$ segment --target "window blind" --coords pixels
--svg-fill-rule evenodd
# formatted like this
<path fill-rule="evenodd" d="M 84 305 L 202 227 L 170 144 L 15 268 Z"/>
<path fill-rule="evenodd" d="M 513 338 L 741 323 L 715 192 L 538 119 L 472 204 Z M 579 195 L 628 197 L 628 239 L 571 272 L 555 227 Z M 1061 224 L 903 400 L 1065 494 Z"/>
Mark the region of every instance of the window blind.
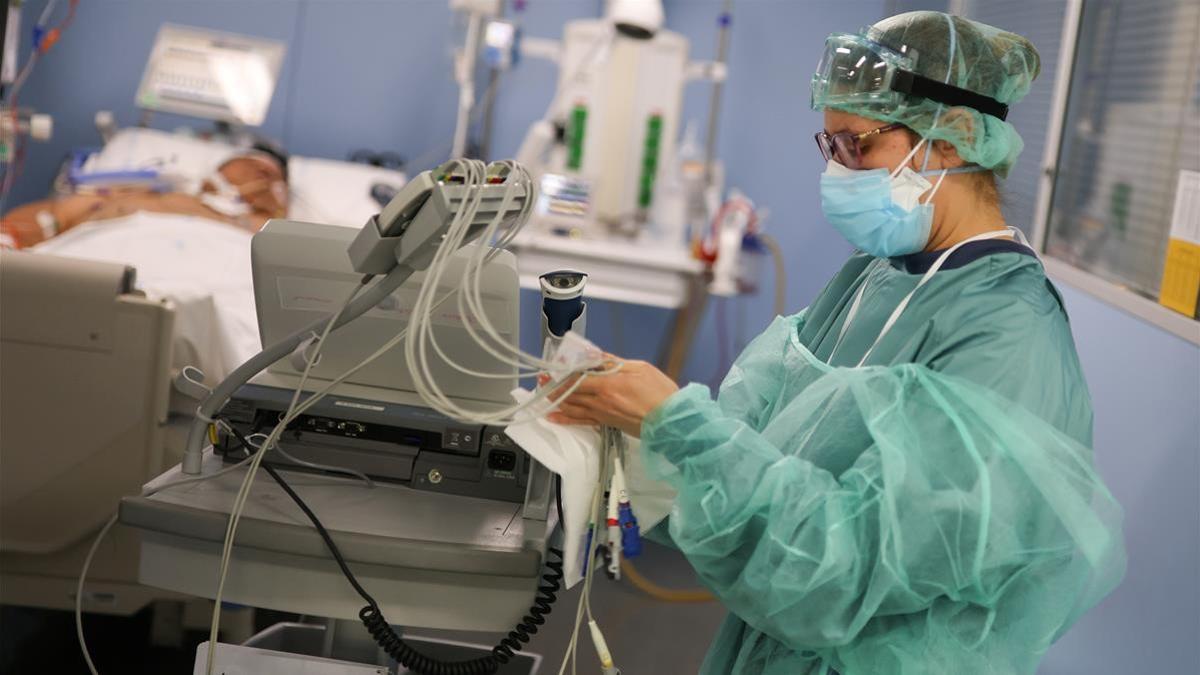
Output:
<path fill-rule="evenodd" d="M 1191 0 L 1142 0 L 1136 3 L 1113 0 L 1088 0 L 1084 4 L 1052 199 L 1046 252 L 1148 297 L 1157 297 L 1180 170 L 1200 171 L 1200 4 Z"/>

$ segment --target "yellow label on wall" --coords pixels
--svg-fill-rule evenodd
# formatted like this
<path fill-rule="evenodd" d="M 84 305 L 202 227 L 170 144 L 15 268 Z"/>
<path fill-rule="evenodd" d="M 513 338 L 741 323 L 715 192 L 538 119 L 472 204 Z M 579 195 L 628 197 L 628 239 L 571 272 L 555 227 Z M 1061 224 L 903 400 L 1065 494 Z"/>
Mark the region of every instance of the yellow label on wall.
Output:
<path fill-rule="evenodd" d="M 1190 317 L 1195 316 L 1200 295 L 1200 244 L 1173 238 L 1169 241 L 1161 284 L 1159 300 L 1160 304 Z"/>

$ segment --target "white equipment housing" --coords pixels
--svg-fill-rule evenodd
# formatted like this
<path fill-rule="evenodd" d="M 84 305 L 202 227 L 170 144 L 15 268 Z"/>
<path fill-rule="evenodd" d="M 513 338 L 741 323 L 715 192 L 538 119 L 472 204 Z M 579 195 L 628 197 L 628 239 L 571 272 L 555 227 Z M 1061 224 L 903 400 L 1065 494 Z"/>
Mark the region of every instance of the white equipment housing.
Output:
<path fill-rule="evenodd" d="M 565 144 L 556 148 L 542 168 L 543 197 L 536 218 L 551 229 L 585 230 L 593 221 L 611 227 L 645 221 L 653 216 L 655 189 L 664 182 L 674 155 L 690 44 L 681 34 L 661 30 L 648 39 L 637 39 L 618 32 L 610 19 L 572 21 L 565 27 L 557 93 L 549 118 L 566 122 Z"/>
<path fill-rule="evenodd" d="M 78 575 L 92 535 L 102 525 L 114 503 L 175 461 L 164 450 L 163 427 L 167 414 L 172 327 L 176 311 L 170 303 L 146 298 L 134 288 L 133 270 L 123 265 L 6 250 L 0 252 L 0 376 L 0 465 L 0 603 L 59 609 L 73 609 Z M 83 602 L 87 610 L 128 616 L 163 593 L 137 585 L 138 537 L 120 527 L 93 560 L 93 581 Z"/>
<path fill-rule="evenodd" d="M 274 344 L 306 325 L 329 315 L 359 282 L 361 276 L 349 270 L 346 258 L 347 228 L 290 221 L 271 221 L 253 239 L 252 253 L 257 311 L 263 344 Z M 353 366 L 406 326 L 425 272 L 415 272 L 412 279 L 363 316 L 332 334 L 310 374 L 314 381 L 330 381 Z M 506 254 L 484 269 L 482 293 L 489 321 L 511 344 L 519 344 L 517 285 L 512 254 Z M 485 372 L 505 372 L 471 338 L 462 324 L 471 319 L 460 315 L 454 301 L 438 308 L 434 320 L 438 345 L 464 367 Z M 502 405 L 511 399 L 510 392 L 517 384 L 515 369 L 512 378 L 479 379 L 466 378 L 434 353 L 430 358 L 432 372 L 445 384 L 448 396 Z M 412 378 L 404 363 L 403 350 L 398 346 L 349 379 L 346 384 L 412 392 Z M 271 365 L 266 372 L 281 377 L 294 387 L 304 369 L 304 360 L 283 359 Z M 460 279 L 466 270 L 466 253 L 453 257 L 446 279 Z M 439 294 L 449 292 L 455 285 L 444 285 Z M 420 399 L 411 393 L 411 403 L 420 406 Z"/>
<path fill-rule="evenodd" d="M 530 462 L 493 429 L 456 422 L 423 407 L 397 347 L 310 409 L 322 419 L 359 427 L 353 436 L 321 433 L 306 447 L 295 427 L 288 432 L 288 446 L 311 461 L 328 461 L 384 479 L 371 490 L 339 476 L 304 474 L 304 498 L 333 535 L 347 560 L 393 622 L 407 626 L 480 631 L 507 631 L 521 619 L 535 595 L 550 531 L 551 480 L 547 470 Z M 223 598 L 245 605 L 350 620 L 356 619 L 363 602 L 349 590 L 320 538 L 275 485 L 264 481 L 249 495 L 239 529 Z M 200 597 L 214 596 L 225 528 L 243 474 L 232 474 L 121 500 L 120 522 L 138 530 L 142 538 L 139 581 L 148 586 Z M 274 220 L 254 237 L 252 255 L 260 330 L 267 345 L 326 317 L 359 276 L 345 252 L 357 235 L 352 228 Z M 422 273 L 416 272 L 394 292 L 330 336 L 309 378 L 314 389 L 360 360 L 365 351 L 404 329 Z M 285 357 L 240 389 L 220 414 L 236 425 L 248 419 L 246 410 L 282 412 L 299 381 L 298 369 Z M 515 348 L 518 343 L 518 278 L 513 255 L 501 252 L 485 269 L 485 313 Z M 480 381 L 454 371 L 440 358 L 430 365 L 456 402 L 476 408 L 505 405 L 517 378 Z M 487 372 L 500 372 L 465 336 L 464 321 L 452 302 L 441 307 L 435 321 L 438 342 L 463 364 Z M 426 211 L 440 212 L 440 186 L 396 239 L 419 238 Z M 415 430 L 419 438 L 368 439 L 368 429 Z M 219 455 L 205 453 L 199 474 L 214 473 L 224 465 Z M 498 449 L 517 459 L 502 472 L 489 462 Z M 168 482 L 186 476 L 178 465 L 151 482 Z M 415 177 L 409 194 L 419 191 L 428 175 Z M 446 278 L 462 278 L 456 263 Z M 469 249 L 454 254 L 465 262 Z"/>

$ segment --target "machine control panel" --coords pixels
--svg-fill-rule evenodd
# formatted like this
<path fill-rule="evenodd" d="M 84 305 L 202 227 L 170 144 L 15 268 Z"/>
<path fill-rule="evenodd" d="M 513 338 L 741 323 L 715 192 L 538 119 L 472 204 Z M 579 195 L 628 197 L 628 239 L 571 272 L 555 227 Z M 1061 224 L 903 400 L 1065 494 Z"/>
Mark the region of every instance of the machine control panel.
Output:
<path fill-rule="evenodd" d="M 293 420 L 280 438 L 280 445 L 286 454 L 270 452 L 267 457 L 272 464 L 290 468 L 304 468 L 303 462 L 354 469 L 376 479 L 401 482 L 417 489 L 514 502 L 523 502 L 532 460 L 500 427 L 463 424 L 423 409 L 404 406 L 339 406 L 335 401 L 324 407 L 319 406 Z M 278 422 L 290 399 L 290 391 L 251 385 L 242 389 L 219 414 L 244 436 L 268 432 Z M 232 462 L 246 456 L 237 438 L 223 432 L 214 448 Z"/>

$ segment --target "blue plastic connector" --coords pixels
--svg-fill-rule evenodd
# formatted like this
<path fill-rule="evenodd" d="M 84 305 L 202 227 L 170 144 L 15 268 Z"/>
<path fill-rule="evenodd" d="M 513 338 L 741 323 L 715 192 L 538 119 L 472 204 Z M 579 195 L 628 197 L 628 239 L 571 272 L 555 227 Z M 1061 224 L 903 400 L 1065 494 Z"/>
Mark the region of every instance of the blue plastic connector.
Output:
<path fill-rule="evenodd" d="M 629 503 L 623 503 L 618 506 L 618 521 L 621 529 L 622 543 L 622 554 L 627 558 L 633 558 L 640 554 L 642 550 L 639 525 Z"/>
<path fill-rule="evenodd" d="M 32 30 L 32 47 L 35 52 L 39 50 L 46 33 L 46 30 L 43 26 L 35 25 Z"/>

